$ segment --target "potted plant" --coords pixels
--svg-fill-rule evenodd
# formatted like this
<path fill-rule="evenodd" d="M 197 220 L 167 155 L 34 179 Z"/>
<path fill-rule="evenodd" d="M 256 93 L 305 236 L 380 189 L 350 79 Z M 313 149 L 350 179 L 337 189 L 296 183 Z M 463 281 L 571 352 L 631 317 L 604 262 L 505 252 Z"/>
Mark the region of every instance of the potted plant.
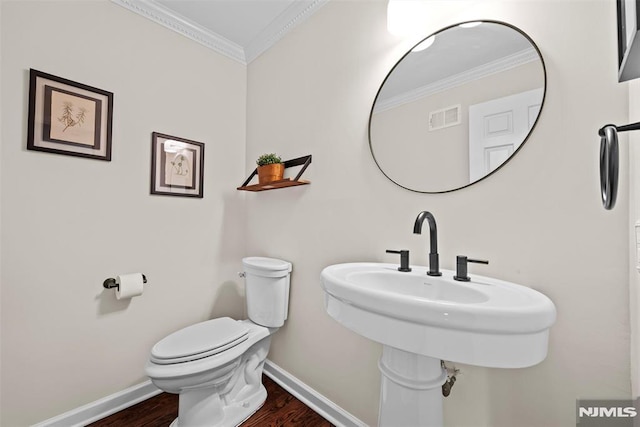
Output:
<path fill-rule="evenodd" d="M 259 184 L 264 184 L 275 181 L 282 180 L 284 173 L 284 165 L 282 162 L 281 158 L 274 153 L 267 154 L 264 154 L 259 157 L 256 162 L 258 166 L 257 168 L 259 181 Z"/>

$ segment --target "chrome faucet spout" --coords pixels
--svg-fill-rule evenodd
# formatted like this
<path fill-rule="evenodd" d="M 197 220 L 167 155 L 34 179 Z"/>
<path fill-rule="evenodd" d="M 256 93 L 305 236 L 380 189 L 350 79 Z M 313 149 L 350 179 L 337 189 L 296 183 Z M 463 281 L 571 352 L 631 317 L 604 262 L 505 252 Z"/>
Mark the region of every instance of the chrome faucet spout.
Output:
<path fill-rule="evenodd" d="M 428 275 L 435 276 L 440 276 L 442 275 L 439 269 L 439 258 L 437 246 L 437 225 L 434 217 L 429 211 L 422 211 L 417 217 L 414 224 L 414 234 L 421 234 L 422 230 L 422 225 L 425 220 L 427 220 L 429 225 L 430 235 L 429 267 Z"/>

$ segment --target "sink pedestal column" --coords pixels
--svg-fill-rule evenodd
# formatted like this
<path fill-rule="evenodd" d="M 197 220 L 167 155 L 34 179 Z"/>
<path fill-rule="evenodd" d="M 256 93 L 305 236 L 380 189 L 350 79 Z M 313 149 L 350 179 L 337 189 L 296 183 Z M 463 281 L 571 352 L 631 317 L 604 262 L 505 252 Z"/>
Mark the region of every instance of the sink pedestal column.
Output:
<path fill-rule="evenodd" d="M 441 360 L 408 352 L 384 345 L 382 357 L 379 362 L 379 368 L 382 374 L 379 416 L 379 427 L 442 427 L 443 423 L 442 394 L 442 387 L 447 377 L 446 371 L 441 367 Z"/>

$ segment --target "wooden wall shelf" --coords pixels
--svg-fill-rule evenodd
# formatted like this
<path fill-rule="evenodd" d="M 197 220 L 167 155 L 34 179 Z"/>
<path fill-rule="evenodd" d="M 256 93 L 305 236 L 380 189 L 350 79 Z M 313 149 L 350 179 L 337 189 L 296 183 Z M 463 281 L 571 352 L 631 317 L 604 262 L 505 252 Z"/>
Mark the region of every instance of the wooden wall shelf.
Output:
<path fill-rule="evenodd" d="M 312 160 L 312 156 L 308 155 L 283 162 L 285 169 L 291 167 L 302 166 L 302 168 L 294 178 L 286 178 L 282 180 L 274 181 L 264 184 L 257 184 L 249 185 L 249 183 L 257 174 L 257 167 L 241 186 L 237 188 L 237 190 L 257 192 L 258 191 L 263 191 L 302 185 L 310 184 L 310 181 L 302 180 L 300 178 Z"/>

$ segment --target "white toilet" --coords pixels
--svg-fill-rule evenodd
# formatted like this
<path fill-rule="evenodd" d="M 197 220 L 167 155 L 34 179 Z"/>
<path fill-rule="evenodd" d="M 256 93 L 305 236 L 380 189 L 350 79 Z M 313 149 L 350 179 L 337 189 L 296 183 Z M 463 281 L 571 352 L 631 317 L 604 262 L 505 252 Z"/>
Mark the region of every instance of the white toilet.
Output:
<path fill-rule="evenodd" d="M 227 317 L 213 319 L 190 326 L 173 333 L 160 341 L 152 348 L 150 358 L 146 366 L 146 373 L 154 384 L 163 391 L 179 394 L 179 414 L 171 427 L 237 427 L 260 408 L 266 399 L 267 394 L 262 382 L 263 365 L 269 349 L 271 335 L 287 320 L 291 264 L 281 260 L 259 257 L 249 257 L 243 259 L 248 320 L 237 321 Z"/>

